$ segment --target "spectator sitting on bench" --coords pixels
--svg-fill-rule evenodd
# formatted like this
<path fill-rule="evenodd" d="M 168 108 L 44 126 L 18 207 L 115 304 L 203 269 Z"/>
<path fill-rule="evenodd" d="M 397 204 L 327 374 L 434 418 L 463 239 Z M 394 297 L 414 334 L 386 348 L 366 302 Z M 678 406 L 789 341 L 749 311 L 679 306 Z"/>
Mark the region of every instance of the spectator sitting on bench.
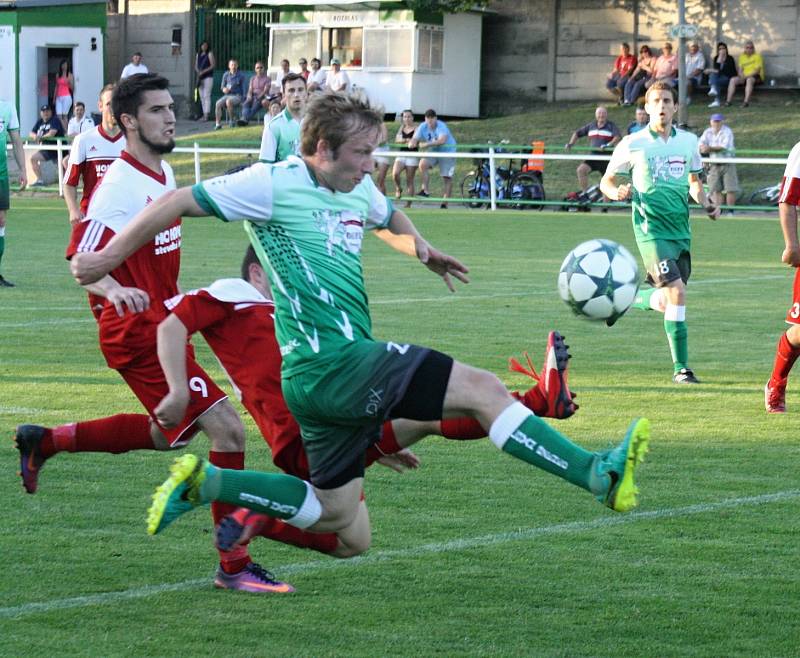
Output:
<path fill-rule="evenodd" d="M 676 85 L 679 68 L 678 56 L 673 53 L 673 47 L 670 42 L 666 42 L 663 47 L 661 55 L 656 59 L 650 79 L 646 81 L 645 88 L 649 88 L 653 84 L 658 81 L 666 82 L 674 87 Z"/>
<path fill-rule="evenodd" d="M 634 105 L 640 94 L 645 84 L 649 79 L 652 74 L 654 65 L 656 60 L 652 53 L 651 49 L 646 45 L 642 45 L 640 49 L 638 63 L 635 69 L 632 71 L 624 89 L 623 100 L 623 105 Z"/>
<path fill-rule="evenodd" d="M 267 109 L 268 105 L 267 97 L 269 95 L 272 82 L 270 76 L 266 73 L 264 65 L 261 61 L 257 61 L 254 66 L 255 74 L 249 81 L 246 97 L 242 105 L 242 115 L 237 124 L 241 126 L 247 125 L 252 117 L 262 108 Z"/>
<path fill-rule="evenodd" d="M 706 63 L 704 55 L 697 42 L 691 42 L 689 49 L 685 56 L 685 73 L 687 82 L 686 101 L 688 105 L 691 101 L 691 94 L 695 88 L 701 86 Z"/>
<path fill-rule="evenodd" d="M 635 56 L 631 54 L 629 44 L 625 42 L 621 44 L 621 53 L 615 60 L 613 70 L 608 74 L 606 85 L 607 89 L 618 98 L 618 104 L 621 104 L 625 86 L 632 72 L 637 67 L 637 61 Z"/>
<path fill-rule="evenodd" d="M 728 89 L 726 106 L 730 106 L 737 86 L 744 84 L 745 88 L 745 93 L 742 107 L 748 107 L 754 87 L 764 82 L 765 78 L 765 73 L 763 59 L 760 53 L 756 53 L 753 42 L 749 40 L 745 42 L 744 51 L 739 57 L 739 59 L 736 76 L 730 79 Z"/>
<path fill-rule="evenodd" d="M 737 69 L 734 60 L 728 53 L 727 43 L 720 41 L 717 45 L 717 53 L 712 62 L 712 67 L 705 70 L 709 77 L 710 91 L 707 93 L 715 99 L 708 105 L 711 107 L 718 107 L 721 105 L 720 96 L 720 92 L 729 82 L 733 78 L 737 76 Z"/>
<path fill-rule="evenodd" d="M 234 123 L 235 108 L 240 105 L 245 94 L 245 79 L 243 74 L 239 69 L 238 59 L 231 59 L 228 63 L 228 69 L 223 75 L 221 85 L 221 89 L 223 96 L 215 103 L 215 130 L 221 129 L 221 122 L 223 109 L 227 109 L 229 127 L 233 127 Z"/>

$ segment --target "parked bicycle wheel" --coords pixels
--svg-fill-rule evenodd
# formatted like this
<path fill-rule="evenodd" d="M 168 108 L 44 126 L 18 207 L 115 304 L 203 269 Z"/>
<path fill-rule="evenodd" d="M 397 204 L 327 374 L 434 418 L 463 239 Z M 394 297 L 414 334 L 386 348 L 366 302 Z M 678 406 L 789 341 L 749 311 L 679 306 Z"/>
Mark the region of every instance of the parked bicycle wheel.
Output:
<path fill-rule="evenodd" d="M 461 183 L 461 198 L 466 199 L 484 199 L 488 197 L 488 193 L 486 189 L 488 186 L 488 182 L 471 170 L 464 178 Z M 487 202 L 481 201 L 465 201 L 466 206 L 472 208 L 481 208 L 485 206 Z"/>
<path fill-rule="evenodd" d="M 509 185 L 510 191 L 509 198 L 512 200 L 518 200 L 527 202 L 532 201 L 545 201 L 545 192 L 543 186 L 538 178 L 528 173 L 523 172 L 515 175 L 512 179 Z M 541 210 L 544 206 L 543 204 L 529 203 L 514 203 L 511 207 L 522 210 Z"/>

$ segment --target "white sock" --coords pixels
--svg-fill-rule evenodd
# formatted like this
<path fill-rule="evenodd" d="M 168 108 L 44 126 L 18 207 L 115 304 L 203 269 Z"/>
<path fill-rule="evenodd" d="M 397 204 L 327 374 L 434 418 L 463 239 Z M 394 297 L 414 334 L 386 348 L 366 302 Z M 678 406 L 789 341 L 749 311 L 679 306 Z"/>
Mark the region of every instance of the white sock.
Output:
<path fill-rule="evenodd" d="M 685 305 L 679 305 L 667 304 L 664 313 L 664 319 L 670 321 L 681 322 L 685 321 Z"/>
<path fill-rule="evenodd" d="M 305 529 L 315 524 L 320 518 L 322 514 L 321 504 L 316 496 L 313 488 L 310 484 L 306 482 L 306 496 L 297 514 L 285 521 L 288 524 L 301 529 Z"/>
<path fill-rule="evenodd" d="M 515 402 L 503 410 L 494 420 L 489 430 L 489 435 L 490 439 L 501 451 L 508 440 L 513 432 L 518 429 L 529 416 L 533 415 L 531 411 L 520 402 Z"/>

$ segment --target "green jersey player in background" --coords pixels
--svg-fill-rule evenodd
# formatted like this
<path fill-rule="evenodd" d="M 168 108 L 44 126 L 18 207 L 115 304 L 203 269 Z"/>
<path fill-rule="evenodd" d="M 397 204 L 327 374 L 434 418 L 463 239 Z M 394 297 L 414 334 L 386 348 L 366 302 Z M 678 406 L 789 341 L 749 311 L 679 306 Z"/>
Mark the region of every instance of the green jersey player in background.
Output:
<path fill-rule="evenodd" d="M 296 73 L 288 73 L 282 80 L 282 90 L 285 109 L 273 118 L 265 117 L 265 124 L 262 136 L 259 158 L 262 162 L 273 163 L 285 160 L 290 155 L 299 155 L 300 133 L 300 126 L 306 106 L 307 95 L 306 80 L 300 75 Z"/>
<path fill-rule="evenodd" d="M 495 375 L 458 362 L 441 352 L 401 342 L 382 342 L 373 338 L 361 262 L 361 243 L 365 228 L 381 231 L 389 245 L 419 260 L 453 289 L 453 278 L 466 282 L 467 268 L 425 241 L 405 214 L 394 208 L 369 177 L 375 165 L 372 155 L 383 134 L 383 113 L 361 98 L 325 92 L 310 101 L 300 134 L 303 159 L 294 157 L 275 165 L 258 163 L 242 171 L 184 188 L 155 201 L 101 251 L 76 255 L 72 261 L 72 272 L 82 284 L 97 279 L 179 216 L 217 216 L 226 221 L 244 220 L 247 232 L 269 276 L 276 299 L 276 333 L 282 356 L 282 386 L 285 399 L 299 425 L 310 468 L 310 483 L 289 475 L 222 470 L 190 454 L 175 462 L 170 478 L 159 488 L 149 514 L 148 530 L 155 534 L 192 507 L 215 500 L 229 501 L 315 532 L 336 532 L 352 556 L 367 550 L 371 540 L 369 517 L 362 493 L 366 449 L 380 438 L 380 427 L 386 419 L 402 417 L 421 421 L 468 414 L 488 430 L 489 438 L 500 450 L 580 487 L 617 512 L 630 510 L 638 504 L 633 472 L 646 453 L 650 426 L 644 418 L 633 422 L 618 447 L 597 453 L 585 450 L 556 431 L 513 398 Z"/>
<path fill-rule="evenodd" d="M 633 305 L 638 308 L 658 310 L 664 314 L 664 323 L 673 361 L 673 382 L 690 384 L 699 383 L 688 363 L 688 336 L 685 305 L 686 285 L 691 273 L 691 232 L 689 218 L 688 194 L 704 208 L 712 220 L 719 216 L 719 208 L 709 202 L 699 176 L 702 169 L 697 136 L 673 126 L 672 120 L 677 108 L 674 88 L 667 83 L 657 82 L 647 90 L 645 108 L 650 118 L 648 128 L 627 136 L 617 145 L 601 182 L 602 192 L 612 200 L 632 200 L 633 230 L 647 274 L 646 281 L 653 287 L 642 290 Z M 620 184 L 621 177 L 630 177 L 630 182 Z"/>
<path fill-rule="evenodd" d="M 19 123 L 16 110 L 13 104 L 0 100 L 0 266 L 5 249 L 5 237 L 6 215 L 10 205 L 10 187 L 7 163 L 7 143 L 10 136 L 15 160 L 19 169 L 19 182 L 21 190 L 27 185 L 27 181 L 23 147 L 19 132 Z M 0 287 L 13 287 L 12 283 L 5 279 L 0 272 Z"/>

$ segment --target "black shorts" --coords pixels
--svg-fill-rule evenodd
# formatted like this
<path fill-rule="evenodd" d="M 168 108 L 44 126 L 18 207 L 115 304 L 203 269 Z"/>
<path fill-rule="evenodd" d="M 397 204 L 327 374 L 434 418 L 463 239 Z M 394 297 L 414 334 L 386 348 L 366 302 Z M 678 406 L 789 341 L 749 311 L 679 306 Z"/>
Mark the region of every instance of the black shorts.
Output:
<path fill-rule="evenodd" d="M 589 166 L 591 171 L 596 171 L 604 175 L 608 165 L 608 161 L 602 160 L 586 160 L 582 163 Z"/>

